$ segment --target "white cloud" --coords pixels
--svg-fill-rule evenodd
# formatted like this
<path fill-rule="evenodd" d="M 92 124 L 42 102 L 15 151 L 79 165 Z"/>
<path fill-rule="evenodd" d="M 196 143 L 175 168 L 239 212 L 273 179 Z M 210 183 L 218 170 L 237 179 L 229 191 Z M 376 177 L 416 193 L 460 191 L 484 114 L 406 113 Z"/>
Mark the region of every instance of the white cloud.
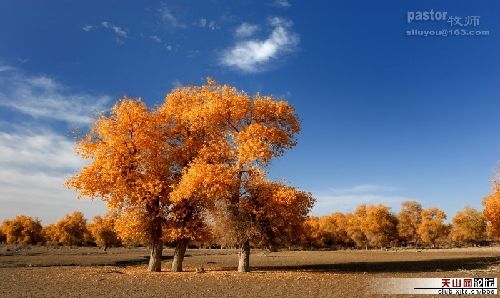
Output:
<path fill-rule="evenodd" d="M 324 215 L 339 211 L 340 212 L 352 212 L 355 208 L 361 204 L 383 204 L 389 206 L 394 210 L 398 209 L 403 201 L 415 200 L 398 193 L 400 189 L 390 186 L 371 184 L 362 184 L 347 188 L 335 188 L 328 191 L 312 192 L 317 201 L 312 213 L 316 215 Z"/>
<path fill-rule="evenodd" d="M 120 44 L 122 44 L 124 43 L 123 39 L 128 38 L 128 34 L 126 30 L 118 26 L 116 26 L 107 21 L 103 21 L 102 23 L 101 21 L 101 26 L 106 29 L 111 31 L 115 36 L 115 40 Z"/>
<path fill-rule="evenodd" d="M 0 65 L 0 73 L 3 72 L 11 71 L 15 69 L 14 68 L 6 65 Z"/>
<path fill-rule="evenodd" d="M 29 62 L 29 58 L 26 58 L 18 57 L 16 60 L 21 63 L 24 64 L 28 62 Z"/>
<path fill-rule="evenodd" d="M 274 6 L 283 7 L 290 7 L 291 5 L 288 0 L 276 0 L 273 2 Z"/>
<path fill-rule="evenodd" d="M 72 190 L 67 189 L 64 185 L 65 180 L 84 165 L 84 161 L 79 158 L 74 154 L 73 143 L 70 139 L 51 130 L 45 129 L 34 130 L 24 127 L 14 126 L 8 131 L 0 131 L 0 205 L 0 219 L 11 218 L 18 214 L 26 214 L 42 218 L 45 224 L 55 221 L 68 213 L 81 209 L 88 217 L 106 212 L 104 203 L 85 201 L 78 201 L 76 193 Z M 6 129 L 10 125 L 2 125 Z"/>
<path fill-rule="evenodd" d="M 26 75 L 16 69 L 6 66 L 0 66 L 0 76 L 0 107 L 5 107 L 31 116 L 35 118 L 43 118 L 64 121 L 69 123 L 82 124 L 88 123 L 92 120 L 92 116 L 102 111 L 108 107 L 111 101 L 110 96 L 98 96 L 85 93 L 73 93 L 69 89 L 53 79 L 45 75 L 36 75 L 32 76 Z"/>
<path fill-rule="evenodd" d="M 84 125 L 90 122 L 94 113 L 108 108 L 111 100 L 109 96 L 95 96 L 84 93 L 75 93 L 57 81 L 45 75 L 28 75 L 17 69 L 0 64 L 0 88 L 0 109 L 33 116 L 34 120 L 22 125 L 17 122 L 0 122 L 0 207 L 0 220 L 13 217 L 18 214 L 25 214 L 42 218 L 44 224 L 56 221 L 64 215 L 77 210 L 83 211 L 88 218 L 105 212 L 105 205 L 101 202 L 92 202 L 88 200 L 77 200 L 76 192 L 65 187 L 64 183 L 68 177 L 83 167 L 86 163 L 74 153 L 74 144 L 69 132 L 60 132 L 50 128 L 48 120 L 60 120 L 69 124 Z"/>
<path fill-rule="evenodd" d="M 271 62 L 275 62 L 285 54 L 295 51 L 299 42 L 299 36 L 290 30 L 292 26 L 292 22 L 288 20 L 276 17 L 268 19 L 272 30 L 268 37 L 264 39 L 248 39 L 238 40 L 235 45 L 225 50 L 220 60 L 220 64 L 245 72 L 259 72 L 268 69 Z"/>
<path fill-rule="evenodd" d="M 126 38 L 128 37 L 128 35 L 126 31 L 122 28 L 114 25 L 106 21 L 105 21 L 101 23 L 101 26 L 112 31 L 117 37 Z"/>
<path fill-rule="evenodd" d="M 73 169 L 82 166 L 82 161 L 73 153 L 73 142 L 69 139 L 63 136 L 47 130 L 32 131 L 26 128 L 17 128 L 12 132 L 0 131 L 0 163 L 3 168 L 14 167 L 18 169 L 24 169 L 27 164 L 30 169 L 36 168 L 40 170 L 55 171 Z"/>
<path fill-rule="evenodd" d="M 159 36 L 153 35 L 149 37 L 153 40 L 153 41 L 157 43 L 161 43 L 162 41 L 162 40 Z"/>
<path fill-rule="evenodd" d="M 205 27 L 207 24 L 207 19 L 205 18 L 201 18 L 199 21 L 199 26 L 201 27 Z"/>
<path fill-rule="evenodd" d="M 364 193 L 385 192 L 395 192 L 399 190 L 398 188 L 391 186 L 372 184 L 360 184 L 362 185 L 357 185 L 352 187 L 346 188 L 335 188 L 331 189 L 331 193 L 339 195 L 346 194 L 357 194 Z"/>
<path fill-rule="evenodd" d="M 236 36 L 242 38 L 250 37 L 251 36 L 258 31 L 259 27 L 259 26 L 255 24 L 250 24 L 245 22 L 236 28 L 235 33 Z"/>
<path fill-rule="evenodd" d="M 192 21 L 192 25 L 196 27 L 202 28 L 206 28 L 211 30 L 215 30 L 220 29 L 220 27 L 216 22 L 212 20 L 210 21 L 207 19 L 203 17 L 198 20 L 193 22 Z"/>
<path fill-rule="evenodd" d="M 187 26 L 178 20 L 178 19 L 170 9 L 164 4 L 162 4 L 161 8 L 157 11 L 160 13 L 160 17 L 162 21 L 168 25 L 173 28 L 184 28 Z"/>
<path fill-rule="evenodd" d="M 112 32 L 115 37 L 116 43 L 117 41 L 120 45 L 124 43 L 124 39 L 128 38 L 128 33 L 126 30 L 107 21 L 103 21 L 98 25 L 93 25 L 87 24 L 82 27 L 82 30 L 88 32 L 95 30 L 99 28 L 103 28 L 111 32 Z"/>
<path fill-rule="evenodd" d="M 217 22 L 213 21 L 210 21 L 208 25 L 208 28 L 211 30 L 215 30 L 220 29 L 220 26 L 215 23 Z"/>
<path fill-rule="evenodd" d="M 82 29 L 82 30 L 87 32 L 91 31 L 96 28 L 96 27 L 92 25 L 87 24 L 83 26 Z"/>

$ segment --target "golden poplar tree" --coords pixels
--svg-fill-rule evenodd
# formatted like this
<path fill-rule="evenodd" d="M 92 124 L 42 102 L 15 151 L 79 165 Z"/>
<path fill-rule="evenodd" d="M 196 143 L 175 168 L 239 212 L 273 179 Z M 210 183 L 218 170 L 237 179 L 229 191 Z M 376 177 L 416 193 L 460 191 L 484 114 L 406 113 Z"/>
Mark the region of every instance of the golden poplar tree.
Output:
<path fill-rule="evenodd" d="M 417 229 L 418 234 L 423 243 L 428 244 L 434 247 L 436 245 L 436 241 L 440 238 L 443 238 L 447 236 L 448 229 L 444 222 L 446 218 L 445 212 L 437 208 L 428 208 L 422 210 L 421 215 L 421 221 Z"/>
<path fill-rule="evenodd" d="M 450 237 L 452 241 L 464 243 L 471 243 L 476 244 L 481 241 L 485 240 L 486 236 L 486 231 L 487 223 L 486 219 L 483 214 L 479 211 L 467 205 L 463 210 L 457 213 L 452 220 L 452 226 L 450 234 Z"/>
<path fill-rule="evenodd" d="M 89 132 L 77 142 L 77 154 L 91 162 L 79 172 L 67 181 L 67 185 L 78 190 L 81 196 L 85 197 L 98 198 L 104 200 L 112 211 L 122 213 L 132 209 L 141 209 L 146 224 L 145 229 L 139 232 L 144 233 L 148 239 L 151 249 L 151 254 L 148 271 L 161 271 L 162 247 L 162 230 L 172 182 L 171 167 L 172 163 L 170 158 L 169 147 L 166 141 L 169 130 L 161 120 L 158 113 L 149 110 L 141 100 L 125 98 L 116 103 L 108 115 L 102 115 L 93 123 Z"/>
<path fill-rule="evenodd" d="M 0 228 L 0 234 L 4 234 L 4 242 L 11 244 L 35 244 L 43 241 L 42 227 L 39 219 L 24 215 L 17 215 L 14 219 L 10 220 L 4 220 Z"/>
<path fill-rule="evenodd" d="M 55 224 L 51 224 L 44 227 L 43 230 L 44 235 L 47 241 L 53 244 L 72 246 L 82 246 L 91 244 L 94 241 L 88 229 L 86 220 L 82 212 L 76 211 L 65 216 Z"/>
<path fill-rule="evenodd" d="M 114 226 L 115 226 L 115 217 L 109 214 L 105 216 L 95 216 L 91 224 L 88 224 L 88 229 L 92 235 L 97 245 L 102 247 L 106 251 L 110 247 L 115 246 L 119 246 L 121 243 Z"/>
<path fill-rule="evenodd" d="M 421 222 L 422 205 L 415 201 L 403 201 L 400 212 L 397 215 L 397 221 L 398 219 L 397 227 L 399 238 L 407 244 L 411 243 L 418 246 L 419 238 L 418 232 L 417 230 Z"/>
<path fill-rule="evenodd" d="M 363 247 L 367 250 L 369 243 L 365 233 L 365 229 L 363 227 L 364 222 L 367 215 L 367 205 L 363 204 L 357 207 L 354 212 L 346 215 L 347 227 L 347 233 L 350 239 L 354 242 L 357 247 Z"/>
<path fill-rule="evenodd" d="M 492 193 L 487 197 L 483 200 L 483 204 L 484 208 L 483 213 L 488 221 L 489 233 L 491 237 L 495 238 L 500 237 L 500 179 L 498 174 L 496 178 L 493 182 Z"/>
<path fill-rule="evenodd" d="M 282 193 L 285 186 L 279 187 L 265 179 L 265 169 L 271 160 L 294 146 L 296 142 L 295 137 L 300 129 L 298 120 L 294 110 L 286 101 L 276 99 L 270 96 L 251 96 L 233 87 L 208 80 L 207 85 L 178 88 L 169 94 L 163 109 L 165 114 L 180 132 L 182 142 L 192 144 L 197 154 L 188 151 L 189 146 L 178 155 L 189 161 L 182 174 L 180 181 L 173 190 L 172 199 L 174 204 L 184 200 L 194 202 L 214 211 L 213 214 L 221 221 L 227 222 L 240 250 L 239 271 L 249 271 L 250 241 L 254 241 L 255 229 L 256 225 L 248 225 L 257 211 L 248 212 L 249 202 L 257 204 L 257 196 L 264 193 L 275 192 L 279 193 L 268 197 L 272 199 Z M 298 221 L 306 219 L 304 214 L 312 204 L 312 196 L 287 188 L 285 200 L 310 203 L 297 203 L 302 209 L 297 214 Z"/>
<path fill-rule="evenodd" d="M 373 247 L 382 247 L 390 245 L 391 242 L 397 239 L 397 234 L 396 227 L 397 221 L 394 215 L 390 211 L 390 207 L 385 206 L 380 204 L 381 205 L 372 205 L 366 206 L 366 215 L 361 221 L 361 228 L 367 239 L 369 245 Z"/>

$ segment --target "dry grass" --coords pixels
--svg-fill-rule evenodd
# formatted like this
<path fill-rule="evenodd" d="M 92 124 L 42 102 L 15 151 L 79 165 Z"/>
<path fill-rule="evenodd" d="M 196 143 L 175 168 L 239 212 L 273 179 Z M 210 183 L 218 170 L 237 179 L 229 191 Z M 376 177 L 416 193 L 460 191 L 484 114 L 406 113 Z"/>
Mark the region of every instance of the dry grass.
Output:
<path fill-rule="evenodd" d="M 417 250 L 393 251 L 318 251 L 310 252 L 286 251 L 265 255 L 258 251 L 253 252 L 251 259 L 253 272 L 246 274 L 235 273 L 237 254 L 235 250 L 188 250 L 184 265 L 188 272 L 180 273 L 163 272 L 150 274 L 146 272 L 147 250 L 116 248 L 107 252 L 94 248 L 55 248 L 37 247 L 8 251 L 5 247 L 0 250 L 0 297 L 46 296 L 51 297 L 90 297 L 95 296 L 118 297 L 285 297 L 352 297 L 369 296 L 369 286 L 371 279 L 379 277 L 414 277 L 489 276 L 498 277 L 500 268 L 500 248 L 479 248 L 415 251 Z M 165 250 L 164 270 L 168 270 L 172 251 Z M 203 274 L 194 273 L 195 268 L 202 265 L 208 271 Z"/>

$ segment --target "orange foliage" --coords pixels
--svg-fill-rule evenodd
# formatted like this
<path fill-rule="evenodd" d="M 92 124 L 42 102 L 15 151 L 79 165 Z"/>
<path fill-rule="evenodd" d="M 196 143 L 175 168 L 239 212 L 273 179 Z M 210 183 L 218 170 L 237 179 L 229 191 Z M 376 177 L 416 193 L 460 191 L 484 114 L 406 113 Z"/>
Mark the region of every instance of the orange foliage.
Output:
<path fill-rule="evenodd" d="M 368 240 L 364 232 L 363 225 L 364 218 L 366 217 L 366 205 L 361 205 L 356 208 L 354 213 L 347 214 L 346 218 L 347 224 L 347 233 L 350 239 L 355 243 L 357 247 L 363 247 L 368 248 Z"/>
<path fill-rule="evenodd" d="M 71 214 L 67 215 L 62 219 L 55 224 L 47 225 L 43 230 L 44 235 L 47 241 L 56 244 L 74 246 L 78 246 L 87 245 L 93 242 L 93 240 L 91 235 L 87 228 L 87 222 L 82 213 L 78 211 L 76 211 Z"/>
<path fill-rule="evenodd" d="M 441 238 L 446 238 L 449 228 L 445 225 L 444 221 L 446 218 L 446 214 L 441 210 L 437 208 L 429 208 L 427 209 L 423 209 L 421 213 L 421 222 L 418 227 L 417 232 L 422 242 L 435 246 L 437 241 Z"/>
<path fill-rule="evenodd" d="M 500 184 L 497 180 L 494 184 L 494 188 L 492 194 L 485 198 L 483 201 L 484 208 L 483 213 L 487 220 L 488 220 L 489 224 L 490 235 L 494 238 L 500 237 Z"/>
<path fill-rule="evenodd" d="M 17 215 L 14 219 L 10 220 L 4 220 L 0 228 L 0 234 L 3 234 L 5 238 L 5 242 L 11 244 L 35 244 L 43 241 L 42 228 L 41 224 L 39 219 L 33 218 L 29 216 L 21 215 Z"/>
<path fill-rule="evenodd" d="M 147 219 L 148 226 L 142 226 L 143 230 L 136 232 L 141 233 L 149 240 L 151 247 L 150 271 L 161 271 L 162 233 L 162 227 L 168 206 L 169 195 L 173 181 L 171 170 L 172 164 L 170 147 L 166 141 L 169 131 L 166 123 L 162 122 L 159 113 L 150 111 L 142 101 L 125 98 L 116 104 L 109 115 L 101 115 L 93 124 L 89 133 L 82 138 L 77 144 L 77 153 L 82 157 L 92 162 L 86 166 L 79 173 L 67 181 L 67 185 L 79 191 L 80 195 L 104 200 L 110 209 L 117 214 L 124 213 L 131 209 L 138 209 Z"/>
<path fill-rule="evenodd" d="M 464 209 L 456 214 L 452 221 L 452 228 L 450 233 L 450 237 L 454 242 L 477 243 L 486 239 L 486 231 L 487 223 L 486 219 L 483 214 L 479 211 L 471 207 L 465 207 Z"/>
<path fill-rule="evenodd" d="M 114 226 L 115 218 L 110 215 L 103 216 L 105 217 L 97 216 L 94 217 L 92 223 L 87 226 L 92 235 L 97 245 L 98 245 L 104 248 L 104 250 L 112 246 L 119 246 L 121 243 L 115 230 Z"/>
<path fill-rule="evenodd" d="M 392 241 L 397 239 L 397 234 L 396 227 L 397 221 L 394 215 L 390 211 L 390 207 L 382 205 L 374 205 L 366 207 L 366 216 L 362 222 L 362 229 L 367 239 L 369 244 L 373 247 L 381 247 L 390 245 Z"/>
<path fill-rule="evenodd" d="M 114 224 L 114 228 L 118 236 L 121 240 L 123 244 L 130 246 L 147 246 L 149 243 L 149 237 L 147 233 L 145 233 L 151 225 L 150 220 L 151 220 L 147 215 L 146 211 L 141 208 L 129 208 L 121 213 L 115 220 Z"/>
<path fill-rule="evenodd" d="M 319 237 L 318 241 L 320 246 L 324 247 L 339 246 L 349 246 L 351 241 L 347 232 L 348 221 L 347 216 L 341 213 L 337 212 L 327 216 L 322 216 L 319 220 L 319 226 L 318 224 L 319 232 Z"/>
<path fill-rule="evenodd" d="M 418 244 L 419 236 L 417 230 L 421 222 L 421 216 L 422 208 L 421 204 L 415 201 L 404 201 L 402 205 L 401 209 L 397 216 L 398 223 L 397 228 L 400 239 L 407 243 L 411 243 Z"/>
<path fill-rule="evenodd" d="M 320 239 L 321 237 L 321 232 L 319 226 L 319 218 L 314 216 L 309 216 L 305 220 L 301 229 L 300 242 L 302 246 L 307 248 L 320 247 L 324 245 Z"/>
<path fill-rule="evenodd" d="M 308 209 L 311 204 L 302 202 L 312 200 L 305 194 L 278 184 L 266 181 L 262 169 L 272 158 L 280 155 L 295 144 L 294 136 L 299 130 L 299 124 L 292 107 L 286 101 L 277 101 L 273 97 L 257 95 L 252 97 L 230 86 L 219 84 L 209 79 L 207 85 L 178 88 L 168 94 L 165 105 L 161 107 L 161 111 L 167 122 L 171 123 L 178 134 L 178 139 L 190 146 L 183 146 L 176 155 L 185 166 L 179 183 L 175 186 L 171 196 L 174 205 L 184 201 L 190 202 L 192 206 L 201 206 L 213 211 L 212 213 L 232 222 L 232 230 L 237 233 L 238 242 L 250 239 L 250 235 L 263 234 L 262 230 L 267 230 L 274 235 L 279 228 L 282 234 L 290 233 L 291 228 L 296 224 L 289 212 L 296 212 L 297 217 L 303 218 L 304 208 Z M 276 224 L 274 228 L 263 228 L 257 233 L 252 232 L 258 225 L 249 226 L 245 224 L 253 217 L 261 219 L 261 226 L 270 225 L 264 221 L 275 221 L 270 206 L 271 203 L 275 209 L 284 206 L 294 206 L 282 214 L 282 221 L 290 225 Z M 263 214 L 268 214 L 269 218 L 264 218 Z"/>
<path fill-rule="evenodd" d="M 355 242 L 358 247 L 381 247 L 389 245 L 392 241 L 397 239 L 396 224 L 396 219 L 390 211 L 390 208 L 383 205 L 364 205 L 364 204 L 357 207 L 354 213 L 347 216 L 347 233 L 351 239 Z"/>

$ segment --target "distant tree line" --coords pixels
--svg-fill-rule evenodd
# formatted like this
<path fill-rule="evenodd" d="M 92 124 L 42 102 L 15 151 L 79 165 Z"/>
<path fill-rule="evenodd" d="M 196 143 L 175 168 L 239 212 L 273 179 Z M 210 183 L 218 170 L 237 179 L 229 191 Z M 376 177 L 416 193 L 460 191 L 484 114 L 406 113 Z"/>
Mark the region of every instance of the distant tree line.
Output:
<path fill-rule="evenodd" d="M 391 213 L 390 207 L 382 205 L 360 205 L 351 213 L 336 212 L 330 215 L 319 217 L 309 216 L 303 224 L 283 239 L 277 238 L 272 241 L 273 245 L 269 246 L 269 241 L 254 241 L 251 246 L 271 249 L 292 247 L 302 249 L 384 248 L 391 246 L 418 247 L 443 247 L 473 245 L 479 245 L 488 241 L 497 240 L 500 235 L 494 207 L 500 206 L 497 191 L 483 201 L 485 208 L 483 212 L 468 206 L 456 213 L 451 222 L 446 224 L 446 213 L 438 208 L 423 208 L 421 204 L 415 201 L 404 201 L 398 214 Z M 0 242 L 11 244 L 36 244 L 78 246 L 99 246 L 105 250 L 111 247 L 122 246 L 148 246 L 148 240 L 141 231 L 142 222 L 133 214 L 118 216 L 111 214 L 95 217 L 89 224 L 81 212 L 77 211 L 64 217 L 56 223 L 42 227 L 40 220 L 24 215 L 19 215 L 12 219 L 3 221 L 0 227 Z M 205 247 L 232 247 L 230 237 L 224 225 L 213 222 L 200 233 L 193 243 Z M 162 240 L 165 244 L 175 245 L 176 240 L 175 234 L 163 233 Z"/>
<path fill-rule="evenodd" d="M 319 217 L 309 217 L 304 225 L 304 230 L 300 242 L 303 247 L 314 249 L 325 248 L 382 248 L 398 246 L 413 247 L 440 247 L 470 245 L 478 245 L 499 236 L 493 232 L 492 226 L 483 213 L 471 207 L 466 207 L 455 215 L 450 224 L 446 223 L 446 213 L 438 208 L 422 208 L 421 204 L 415 201 L 407 201 L 402 203 L 401 210 L 396 214 L 392 213 L 390 207 L 382 205 L 360 205 L 351 213 L 343 213 L 337 212 L 330 215 Z"/>

